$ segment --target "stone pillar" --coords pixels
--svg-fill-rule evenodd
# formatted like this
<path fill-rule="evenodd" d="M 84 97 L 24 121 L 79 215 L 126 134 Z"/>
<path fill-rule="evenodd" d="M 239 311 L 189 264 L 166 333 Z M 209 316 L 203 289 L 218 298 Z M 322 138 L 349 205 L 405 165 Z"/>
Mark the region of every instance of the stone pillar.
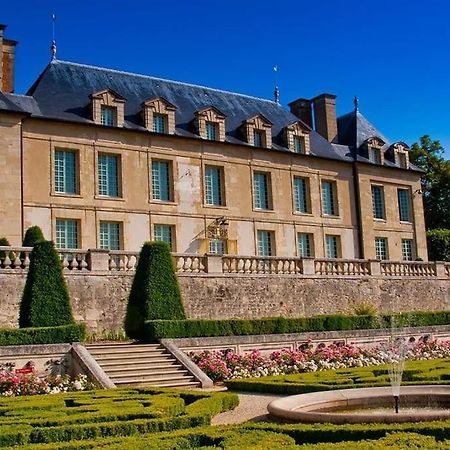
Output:
<path fill-rule="evenodd" d="M 109 250 L 97 249 L 89 249 L 87 256 L 88 267 L 91 271 L 104 272 L 109 272 L 109 258 L 110 260 Z"/>
<path fill-rule="evenodd" d="M 302 274 L 305 275 L 315 275 L 315 259 L 313 258 L 302 258 Z"/>
<path fill-rule="evenodd" d="M 223 273 L 222 258 L 223 257 L 219 255 L 215 255 L 207 254 L 206 257 L 206 272 L 209 273 Z"/>
<path fill-rule="evenodd" d="M 370 271 L 370 275 L 373 276 L 381 276 L 381 267 L 380 260 L 369 260 Z"/>
<path fill-rule="evenodd" d="M 445 263 L 442 261 L 437 261 L 434 263 L 435 267 L 435 271 L 436 277 L 441 278 L 446 278 L 445 267 Z"/>

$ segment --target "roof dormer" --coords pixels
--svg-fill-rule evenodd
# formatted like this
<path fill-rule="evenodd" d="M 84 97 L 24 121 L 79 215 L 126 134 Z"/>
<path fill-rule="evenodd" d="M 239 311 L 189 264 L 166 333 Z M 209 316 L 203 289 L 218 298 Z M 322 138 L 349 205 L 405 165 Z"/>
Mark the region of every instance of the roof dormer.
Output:
<path fill-rule="evenodd" d="M 92 119 L 95 123 L 108 126 L 122 127 L 124 122 L 124 104 L 126 99 L 116 92 L 111 89 L 107 89 L 91 94 L 90 96 L 92 103 Z"/>
<path fill-rule="evenodd" d="M 402 142 L 397 142 L 392 144 L 390 148 L 390 154 L 394 163 L 398 166 L 404 169 L 409 169 L 409 147 L 406 143 Z"/>
<path fill-rule="evenodd" d="M 374 164 L 378 164 L 383 165 L 384 163 L 384 153 L 382 148 L 385 144 L 384 140 L 377 136 L 374 136 L 369 138 L 363 143 L 362 148 L 362 155 L 368 159 Z"/>
<path fill-rule="evenodd" d="M 310 142 L 309 135 L 311 130 L 304 124 L 302 122 L 298 121 L 284 128 L 283 133 L 283 137 L 284 143 L 288 149 L 295 153 L 302 154 L 310 154 Z"/>
<path fill-rule="evenodd" d="M 244 121 L 242 125 L 243 134 L 247 142 L 251 145 L 257 147 L 272 148 L 272 123 L 266 118 L 261 114 L 259 114 Z"/>
<path fill-rule="evenodd" d="M 225 142 L 225 114 L 213 106 L 209 106 L 201 109 L 195 112 L 194 125 L 197 132 L 201 138 L 214 141 L 218 141 Z"/>
<path fill-rule="evenodd" d="M 142 112 L 144 125 L 147 130 L 158 133 L 167 134 L 175 134 L 175 118 L 176 106 L 166 100 L 162 97 L 154 97 L 156 98 L 151 98 L 142 103 Z"/>

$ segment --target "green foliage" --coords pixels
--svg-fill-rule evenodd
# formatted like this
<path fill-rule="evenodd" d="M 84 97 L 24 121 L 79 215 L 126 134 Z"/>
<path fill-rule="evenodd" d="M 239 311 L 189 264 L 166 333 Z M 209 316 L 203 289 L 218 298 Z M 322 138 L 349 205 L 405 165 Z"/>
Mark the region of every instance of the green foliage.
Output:
<path fill-rule="evenodd" d="M 0 329 L 0 346 L 13 345 L 49 344 L 58 343 L 63 343 L 80 342 L 84 340 L 86 335 L 86 329 L 84 324 L 72 324 L 67 325 L 48 327 L 33 327 L 14 329 Z"/>
<path fill-rule="evenodd" d="M 450 323 L 450 311 L 432 312 L 420 312 L 386 315 L 357 315 L 353 316 L 341 315 L 316 316 L 307 318 L 286 318 L 282 317 L 262 319 L 198 320 L 153 320 L 145 322 L 144 331 L 140 338 L 147 342 L 155 342 L 163 338 L 194 337 L 223 336 L 262 334 L 273 334 L 329 331 L 379 328 L 409 326 L 445 325 Z"/>
<path fill-rule="evenodd" d="M 225 381 L 226 386 L 231 390 L 289 395 L 329 390 L 385 386 L 390 385 L 390 381 L 387 366 L 376 366 L 357 368 L 350 368 L 294 374 L 230 380 Z M 429 384 L 450 384 L 449 376 L 450 370 L 450 359 L 433 359 L 435 360 L 412 361 L 406 361 L 402 385 Z"/>
<path fill-rule="evenodd" d="M 450 261 L 450 229 L 436 229 L 427 232 L 427 240 L 429 259 L 433 261 Z"/>
<path fill-rule="evenodd" d="M 26 327 L 47 327 L 71 324 L 74 322 L 68 290 L 63 275 L 61 262 L 55 249 L 52 242 L 48 241 L 42 241 L 35 244 L 30 256 L 30 265 L 20 307 L 19 325 L 21 328 Z"/>
<path fill-rule="evenodd" d="M 142 339 L 145 332 L 145 321 L 156 319 L 167 319 L 171 320 L 182 319 L 186 317 L 184 312 L 178 280 L 175 272 L 169 246 L 163 242 L 147 242 L 142 246 L 128 302 L 125 323 L 125 330 L 128 336 L 135 339 Z"/>
<path fill-rule="evenodd" d="M 132 448 L 124 442 L 122 447 L 108 447 L 122 440 L 121 436 L 136 436 L 142 441 L 141 435 L 187 428 L 208 425 L 212 416 L 236 406 L 238 402 L 237 395 L 226 393 L 211 393 L 172 391 L 161 389 L 141 388 L 94 391 L 46 396 L 11 398 L 0 398 L 0 446 L 11 445 L 22 445 L 44 443 L 56 443 L 52 445 L 37 446 L 32 448 Z M 136 446 L 136 442 L 130 441 L 139 449 L 148 447 Z M 147 448 L 167 448 L 162 445 Z M 75 443 L 71 441 L 86 441 Z"/>
<path fill-rule="evenodd" d="M 23 242 L 23 246 L 26 247 L 34 247 L 36 243 L 40 242 L 45 240 L 41 228 L 38 226 L 30 226 L 26 231 Z"/>
<path fill-rule="evenodd" d="M 7 238 L 3 237 L 1 237 L 0 240 L 0 246 L 10 246 L 10 244 Z M 0 258 L 2 258 L 2 259 L 6 257 L 6 252 L 4 251 L 0 251 Z M 10 259 L 13 259 L 14 257 L 13 253 L 11 252 L 9 255 Z"/>
<path fill-rule="evenodd" d="M 357 302 L 359 303 L 355 303 L 351 304 L 351 312 L 356 315 L 373 316 L 377 315 L 377 311 L 376 307 L 372 304 L 368 302 Z"/>
<path fill-rule="evenodd" d="M 420 142 L 413 144 L 411 148 L 410 159 L 413 163 L 425 171 L 425 173 L 422 177 L 422 190 L 423 194 L 427 229 L 450 229 L 450 160 L 443 159 L 444 149 L 438 140 L 433 140 L 427 135 L 420 137 Z"/>

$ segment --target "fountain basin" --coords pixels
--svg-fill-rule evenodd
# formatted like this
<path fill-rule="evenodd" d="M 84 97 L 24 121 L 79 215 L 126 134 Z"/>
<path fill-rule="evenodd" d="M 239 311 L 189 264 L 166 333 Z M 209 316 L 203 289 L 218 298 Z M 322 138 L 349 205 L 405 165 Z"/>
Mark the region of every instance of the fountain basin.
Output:
<path fill-rule="evenodd" d="M 421 385 L 419 386 L 402 386 L 400 390 L 400 410 L 398 414 L 394 412 L 394 400 L 391 387 L 363 388 L 325 391 L 289 396 L 272 401 L 268 406 L 269 414 L 275 417 L 306 423 L 333 423 L 337 424 L 354 423 L 391 423 L 441 420 L 450 418 L 450 386 Z"/>

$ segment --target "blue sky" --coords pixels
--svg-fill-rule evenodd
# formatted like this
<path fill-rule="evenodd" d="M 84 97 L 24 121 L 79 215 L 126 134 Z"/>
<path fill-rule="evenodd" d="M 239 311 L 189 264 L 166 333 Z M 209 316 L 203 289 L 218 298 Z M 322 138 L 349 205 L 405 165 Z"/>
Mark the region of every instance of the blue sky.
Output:
<path fill-rule="evenodd" d="M 403 140 L 410 144 L 424 134 L 440 140 L 447 149 L 446 156 L 450 159 L 450 28 L 448 24 L 450 5 L 449 0 L 318 0 L 311 2 L 301 0 L 255 1 L 158 0 L 110 1 L 98 0 L 24 0 L 2 4 L 0 22 L 9 25 L 5 36 L 20 41 L 17 51 L 16 92 L 22 93 L 29 87 L 50 60 L 49 46 L 52 37 L 51 14 L 56 13 L 56 34 L 59 59 L 114 68 L 239 92 L 272 99 L 275 80 L 273 65 L 279 66 L 278 79 L 283 105 L 299 97 L 312 97 L 323 92 L 337 94 L 338 115 L 352 110 L 354 94 L 360 97 L 360 111 L 391 140 Z"/>

